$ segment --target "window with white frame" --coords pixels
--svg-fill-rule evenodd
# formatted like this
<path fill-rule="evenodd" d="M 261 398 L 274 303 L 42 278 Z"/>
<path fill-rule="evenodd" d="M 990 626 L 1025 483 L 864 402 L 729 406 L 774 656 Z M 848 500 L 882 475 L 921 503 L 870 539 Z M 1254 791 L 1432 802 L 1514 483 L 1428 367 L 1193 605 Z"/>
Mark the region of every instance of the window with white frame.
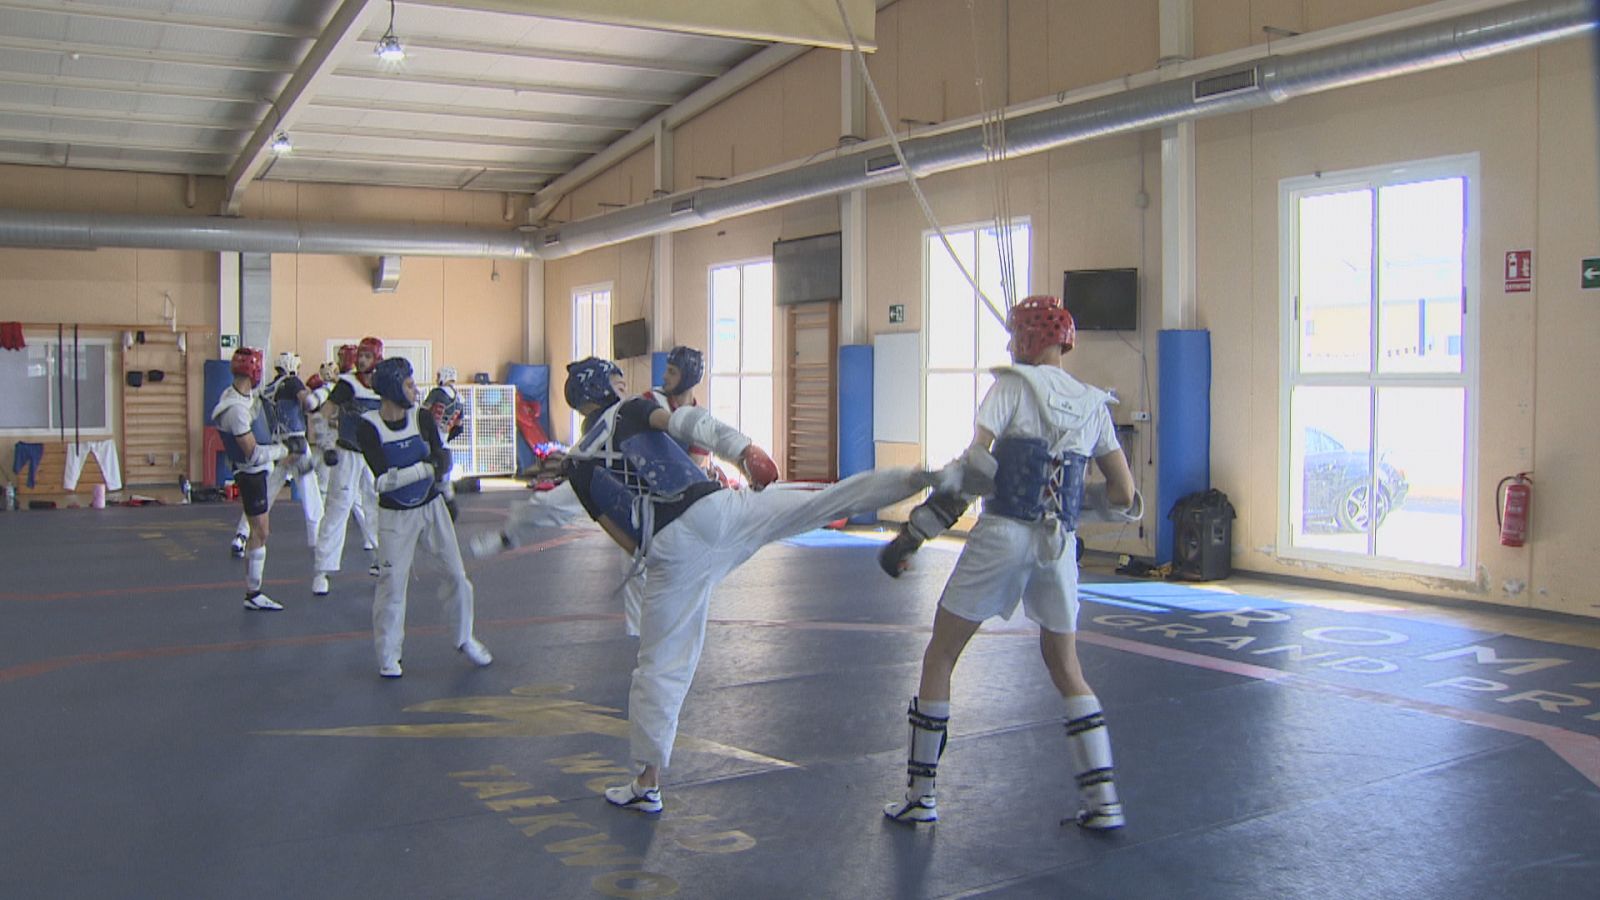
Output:
<path fill-rule="evenodd" d="M 773 376 L 774 315 L 773 266 L 769 259 L 713 267 L 710 272 L 710 341 L 707 389 L 709 410 L 719 419 L 739 429 L 764 448 L 772 448 L 774 431 Z"/>
<path fill-rule="evenodd" d="M 26 333 L 28 345 L 22 351 L 0 352 L 0 395 L 8 398 L 0 407 L 0 433 L 19 434 L 56 431 L 63 428 L 102 437 L 112 434 L 113 352 L 111 340 L 103 338 L 81 339 L 58 346 L 54 335 Z"/>
<path fill-rule="evenodd" d="M 612 349 L 611 338 L 611 284 L 586 286 L 574 289 L 572 295 L 572 317 L 573 329 L 572 360 L 577 361 L 591 356 L 611 360 Z M 582 417 L 574 410 L 570 415 L 571 433 L 574 443 L 578 435 Z"/>
<path fill-rule="evenodd" d="M 936 465 L 957 456 L 971 440 L 977 405 L 994 380 L 988 368 L 1009 363 L 1008 338 L 1003 322 L 989 309 L 960 270 L 965 267 L 1000 313 L 1005 311 L 1002 271 L 1011 266 L 1017 280 L 1014 295 L 1019 299 L 1030 294 L 1030 224 L 1024 219 L 1009 226 L 1009 247 L 1003 246 L 999 230 L 993 227 L 972 227 L 944 232 L 960 263 L 952 258 L 936 232 L 925 235 L 925 336 L 924 445 L 927 464 Z"/>
<path fill-rule="evenodd" d="M 1280 555 L 1384 570 L 1461 577 L 1471 572 L 1473 447 L 1470 439 L 1476 404 L 1476 316 L 1468 287 L 1476 283 L 1476 155 L 1285 180 L 1280 187 L 1283 262 L 1284 330 L 1279 535 Z"/>

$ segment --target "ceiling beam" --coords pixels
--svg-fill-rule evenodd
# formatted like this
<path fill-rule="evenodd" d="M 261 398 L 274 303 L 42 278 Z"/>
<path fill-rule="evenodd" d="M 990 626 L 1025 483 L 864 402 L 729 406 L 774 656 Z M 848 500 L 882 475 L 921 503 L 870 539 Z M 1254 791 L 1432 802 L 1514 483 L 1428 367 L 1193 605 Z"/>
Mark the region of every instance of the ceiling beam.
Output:
<path fill-rule="evenodd" d="M 150 64 L 181 65 L 197 67 L 282 74 L 294 71 L 294 63 L 280 61 L 204 55 L 157 48 L 120 47 L 88 43 L 9 37 L 0 37 L 0 50 L 27 51 L 63 54 L 75 59 L 78 55 L 98 58 L 140 62 Z"/>
<path fill-rule="evenodd" d="M 269 112 L 250 138 L 230 169 L 226 179 L 222 213 L 236 216 L 242 204 L 244 191 L 267 163 L 272 154 L 270 145 L 277 131 L 289 127 L 307 105 L 305 101 L 330 77 L 334 63 L 350 45 L 357 41 L 374 0 L 343 0 L 276 100 L 276 112 Z"/>
<path fill-rule="evenodd" d="M 347 162 L 367 165 L 451 169 L 475 169 L 482 168 L 498 172 L 511 172 L 523 174 L 555 175 L 565 171 L 565 167 L 557 165 L 543 165 L 512 161 L 473 159 L 456 156 L 446 157 L 435 157 L 400 155 L 385 153 L 365 153 L 323 149 L 306 149 L 296 148 L 291 154 L 280 158 L 289 161 L 300 159 L 336 162 Z"/>
<path fill-rule="evenodd" d="M 788 0 L 756 3 L 749 0 L 407 0 L 407 4 L 483 11 L 671 31 L 742 40 L 847 49 L 852 46 L 834 0 Z M 862 50 L 875 51 L 875 0 L 843 0 Z"/>
<path fill-rule="evenodd" d="M 592 154 L 604 148 L 605 143 L 524 137 L 519 136 L 458 133 L 395 128 L 381 128 L 362 125 L 302 124 L 296 126 L 296 134 L 317 134 L 350 137 L 392 140 L 407 140 L 475 145 L 513 147 L 526 150 Z"/>
<path fill-rule="evenodd" d="M 665 93 L 528 82 L 506 81 L 421 73 L 405 70 L 385 70 L 342 68 L 331 72 L 334 76 L 345 78 L 502 91 L 514 93 L 572 97 L 594 100 L 634 103 L 664 107 L 672 105 L 678 99 L 673 95 Z"/>
<path fill-rule="evenodd" d="M 135 81 L 52 75 L 41 75 L 7 72 L 0 76 L 0 84 L 21 84 L 52 88 L 91 91 L 120 94 L 151 95 L 191 100 L 246 104 L 260 107 L 265 102 L 260 94 L 231 92 L 201 87 L 186 87 L 141 83 Z"/>
<path fill-rule="evenodd" d="M 703 78 L 714 78 L 723 73 L 724 67 L 708 63 L 696 63 L 657 58 L 618 55 L 460 40 L 438 37 L 408 36 L 403 41 L 407 50 L 429 50 L 498 56 L 511 58 L 609 67 L 633 70 L 656 71 Z M 382 33 L 370 33 L 362 37 L 362 43 L 376 44 Z"/>
<path fill-rule="evenodd" d="M 65 3 L 60 0 L 0 0 L 0 10 L 17 11 L 86 18 L 94 18 L 249 34 L 305 40 L 314 40 L 320 31 L 315 27 L 197 15 L 123 7 L 101 6 L 80 2 Z"/>
<path fill-rule="evenodd" d="M 431 115 L 546 124 L 620 132 L 632 131 L 636 123 L 629 119 L 591 116 L 565 113 L 479 107 L 468 105 L 447 105 L 388 100 L 318 96 L 310 101 L 311 106 L 326 108 L 423 115 Z"/>
<path fill-rule="evenodd" d="M 77 107 L 0 103 L 0 114 L 85 121 L 115 122 L 136 126 L 152 125 L 224 131 L 247 132 L 253 129 L 258 121 L 254 118 L 225 120 L 191 118 L 117 109 L 93 109 Z"/>
<path fill-rule="evenodd" d="M 231 146 L 220 146 L 213 149 L 203 149 L 190 144 L 114 136 L 70 135 L 53 132 L 43 132 L 8 129 L 0 129 L 0 141 L 35 143 L 61 147 L 73 146 L 109 149 L 129 149 L 204 156 L 232 156 L 235 151 Z"/>

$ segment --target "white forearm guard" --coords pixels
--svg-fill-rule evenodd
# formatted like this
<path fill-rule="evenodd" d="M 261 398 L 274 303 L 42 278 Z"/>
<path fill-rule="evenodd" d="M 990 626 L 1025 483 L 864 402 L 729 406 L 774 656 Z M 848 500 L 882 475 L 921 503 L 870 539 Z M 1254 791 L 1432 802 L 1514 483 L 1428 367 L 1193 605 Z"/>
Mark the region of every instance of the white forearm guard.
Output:
<path fill-rule="evenodd" d="M 732 427 L 716 419 L 709 411 L 697 406 L 684 406 L 672 412 L 668 426 L 668 434 L 685 445 L 707 447 L 716 455 L 731 462 L 737 462 L 752 442 L 750 438 Z"/>
<path fill-rule="evenodd" d="M 262 443 L 258 442 L 248 461 L 253 466 L 267 466 L 286 455 L 286 450 L 282 445 L 274 443 Z"/>
<path fill-rule="evenodd" d="M 503 526 L 502 532 L 513 546 L 521 545 L 536 529 L 564 526 L 580 516 L 587 515 L 570 482 L 565 482 L 553 490 L 536 494 L 524 503 L 514 505 Z"/>
<path fill-rule="evenodd" d="M 409 466 L 397 469 L 391 469 L 377 476 L 375 483 L 376 489 L 380 494 L 396 490 L 426 479 L 433 479 L 435 471 L 434 467 L 426 461 L 420 461 Z"/>
<path fill-rule="evenodd" d="M 1112 507 L 1107 494 L 1107 482 L 1100 481 L 1086 484 L 1084 501 L 1080 516 L 1080 522 L 1093 522 L 1122 524 L 1140 521 L 1143 516 L 1143 500 L 1141 492 L 1135 490 L 1132 502 L 1126 507 Z"/>
<path fill-rule="evenodd" d="M 304 408 L 308 411 L 313 411 L 318 409 L 326 401 L 332 390 L 332 386 L 325 383 L 324 385 L 309 392 L 304 401 Z"/>

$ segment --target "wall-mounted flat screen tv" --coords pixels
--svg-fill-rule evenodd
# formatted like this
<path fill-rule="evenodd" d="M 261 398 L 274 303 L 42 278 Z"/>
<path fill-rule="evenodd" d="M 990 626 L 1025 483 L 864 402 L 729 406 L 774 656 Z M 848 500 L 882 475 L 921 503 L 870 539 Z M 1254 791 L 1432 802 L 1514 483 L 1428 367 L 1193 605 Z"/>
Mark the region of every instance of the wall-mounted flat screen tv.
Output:
<path fill-rule="evenodd" d="M 1069 270 L 1065 272 L 1062 298 L 1078 330 L 1137 330 L 1139 297 L 1138 286 L 1138 270 L 1134 268 Z"/>
<path fill-rule="evenodd" d="M 775 292 L 774 301 L 778 306 L 819 301 L 838 302 L 842 296 L 842 255 L 841 233 L 835 232 L 802 238 L 773 242 L 773 255 Z"/>
<path fill-rule="evenodd" d="M 614 324 L 612 328 L 612 351 L 616 359 L 621 360 L 646 355 L 649 351 L 649 342 L 647 320 L 642 318 Z"/>

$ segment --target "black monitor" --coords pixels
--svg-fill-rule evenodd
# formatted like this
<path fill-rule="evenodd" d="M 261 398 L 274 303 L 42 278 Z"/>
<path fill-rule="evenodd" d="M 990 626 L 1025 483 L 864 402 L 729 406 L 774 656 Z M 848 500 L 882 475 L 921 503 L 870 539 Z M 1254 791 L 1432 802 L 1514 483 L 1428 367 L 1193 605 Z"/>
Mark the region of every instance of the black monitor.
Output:
<path fill-rule="evenodd" d="M 1134 268 L 1070 270 L 1065 272 L 1062 300 L 1073 317 L 1077 329 L 1086 331 L 1103 330 L 1138 330 L 1138 270 Z"/>
<path fill-rule="evenodd" d="M 774 282 L 774 303 L 779 306 L 820 301 L 839 302 L 842 296 L 842 252 L 841 233 L 834 232 L 802 238 L 776 241 L 773 246 Z"/>
<path fill-rule="evenodd" d="M 649 343 L 647 319 L 642 318 L 614 324 L 612 328 L 612 352 L 615 359 L 620 360 L 647 355 L 649 351 Z"/>

